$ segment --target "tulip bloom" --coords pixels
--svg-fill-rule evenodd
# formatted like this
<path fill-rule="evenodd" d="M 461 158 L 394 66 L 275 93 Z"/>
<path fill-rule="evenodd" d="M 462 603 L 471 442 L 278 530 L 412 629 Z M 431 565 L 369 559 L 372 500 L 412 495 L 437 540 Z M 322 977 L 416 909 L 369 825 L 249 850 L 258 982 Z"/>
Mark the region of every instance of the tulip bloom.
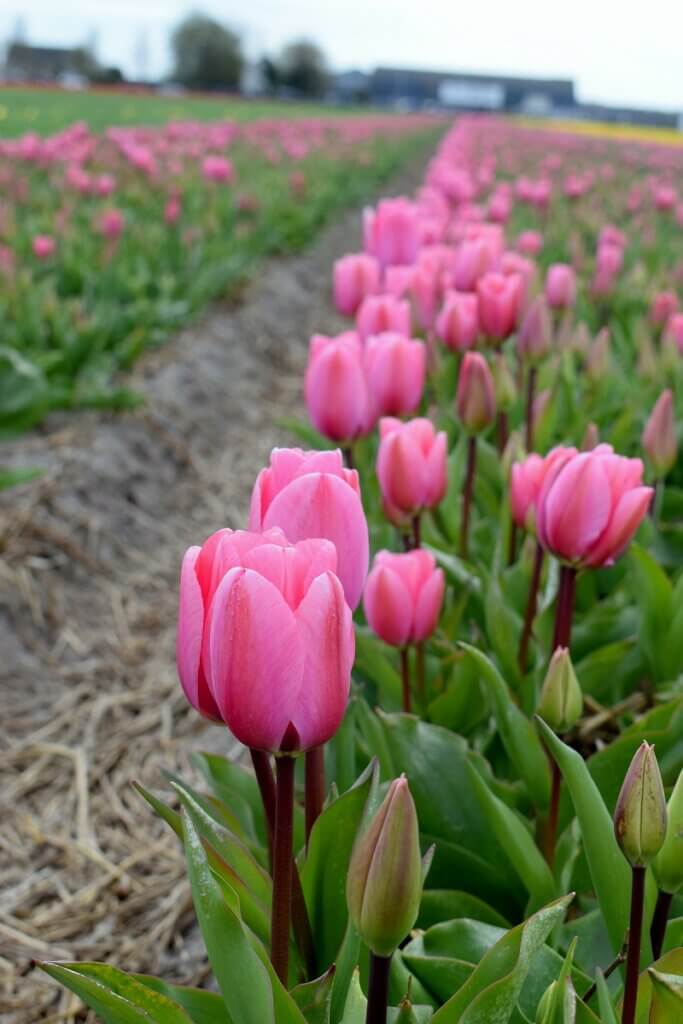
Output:
<path fill-rule="evenodd" d="M 398 416 L 412 413 L 417 409 L 423 394 L 426 370 L 426 352 L 424 344 L 418 340 L 412 340 L 401 334 L 389 332 L 370 337 L 366 343 L 365 356 L 366 379 L 372 406 L 378 415 Z"/>
<path fill-rule="evenodd" d="M 310 418 L 317 430 L 330 440 L 347 443 L 370 432 L 376 419 L 372 413 L 365 375 L 363 350 L 360 340 L 355 332 L 345 332 L 333 338 L 322 335 L 314 335 L 311 339 L 308 364 L 304 384 L 305 399 Z"/>
<path fill-rule="evenodd" d="M 275 752 L 305 750 L 327 741 L 340 725 L 347 704 L 354 651 L 353 624 L 340 581 L 335 574 L 336 554 L 333 543 L 319 539 L 290 544 L 279 529 L 260 534 L 224 529 L 212 535 L 202 547 L 191 547 L 184 556 L 181 574 L 177 653 L 178 674 L 188 699 L 200 712 L 224 721 L 239 740 L 251 748 Z"/>
<path fill-rule="evenodd" d="M 676 346 L 679 352 L 683 355 L 683 313 L 676 313 L 670 317 L 666 326 L 664 338 L 667 342 Z"/>
<path fill-rule="evenodd" d="M 511 471 L 510 490 L 510 499 L 512 516 L 515 523 L 530 532 L 534 532 L 535 528 L 536 506 L 544 481 L 548 475 L 557 470 L 559 466 L 577 454 L 577 449 L 571 448 L 555 447 L 544 458 L 535 453 L 530 454 L 523 460 L 514 464 Z"/>
<path fill-rule="evenodd" d="M 543 247 L 543 239 L 541 234 L 535 231 L 529 230 L 523 232 L 519 235 L 515 244 L 518 251 L 526 256 L 534 257 L 538 255 Z"/>
<path fill-rule="evenodd" d="M 424 509 L 436 506 L 444 497 L 447 484 L 447 438 L 445 432 L 435 433 L 433 425 L 429 419 L 419 418 L 404 423 L 397 419 L 387 417 L 380 421 L 380 442 L 377 460 L 377 472 L 382 493 L 384 509 L 388 519 L 397 526 L 404 525 Z"/>
<path fill-rule="evenodd" d="M 408 644 L 421 642 L 433 633 L 437 625 L 442 605 L 445 583 L 443 572 L 436 568 L 434 557 L 424 549 L 418 549 L 407 553 L 395 554 L 385 550 L 378 552 L 367 580 L 364 596 L 364 608 L 367 620 L 372 630 L 386 643 L 398 647 L 404 647 Z"/>
<path fill-rule="evenodd" d="M 394 265 L 409 265 L 414 263 L 417 257 L 420 240 L 419 207 L 407 199 L 401 197 L 381 200 L 375 209 L 365 209 L 363 217 L 364 250 L 376 258 L 383 267 Z"/>
<path fill-rule="evenodd" d="M 476 434 L 490 426 L 495 419 L 496 411 L 495 389 L 492 375 L 485 358 L 479 353 L 467 352 L 464 357 L 461 366 L 457 385 L 456 404 L 459 419 L 469 434 Z"/>
<path fill-rule="evenodd" d="M 543 547 L 565 564 L 575 567 L 599 567 L 612 564 L 623 554 L 647 512 L 653 493 L 652 488 L 642 486 L 643 464 L 640 459 L 630 459 L 615 454 L 610 445 L 602 444 L 591 451 L 583 452 L 557 462 L 546 476 L 538 498 L 536 522 L 538 538 Z"/>
<path fill-rule="evenodd" d="M 545 296 L 551 309 L 556 310 L 563 310 L 575 306 L 577 288 L 575 270 L 567 264 L 557 263 L 549 267 L 546 275 L 545 286 Z"/>
<path fill-rule="evenodd" d="M 378 261 L 364 253 L 346 255 L 335 262 L 333 274 L 333 291 L 335 308 L 344 316 L 354 316 L 363 300 L 369 295 L 379 293 L 381 272 Z"/>
<path fill-rule="evenodd" d="M 249 518 L 249 529 L 258 532 L 278 526 L 292 543 L 311 538 L 326 538 L 335 545 L 338 559 L 336 573 L 343 585 L 347 602 L 352 609 L 359 603 L 368 567 L 369 548 L 368 529 L 361 501 L 358 472 L 344 468 L 341 451 L 308 451 L 275 448 L 271 453 L 270 466 L 260 471 L 252 493 Z"/>
<path fill-rule="evenodd" d="M 113 208 L 103 212 L 99 221 L 99 232 L 110 241 L 117 241 L 123 231 L 125 222 L 123 213 L 119 209 Z"/>
<path fill-rule="evenodd" d="M 517 273 L 507 275 L 491 271 L 477 281 L 477 291 L 479 298 L 479 315 L 482 334 L 494 341 L 501 342 L 515 330 L 524 294 L 524 279 Z"/>
<path fill-rule="evenodd" d="M 672 316 L 678 312 L 678 297 L 674 292 L 668 291 L 663 291 L 655 295 L 652 301 L 650 309 L 650 318 L 655 325 L 660 327 L 666 324 Z"/>
<path fill-rule="evenodd" d="M 479 333 L 478 298 L 475 293 L 462 293 L 452 290 L 447 292 L 445 302 L 436 322 L 436 334 L 451 351 L 464 351 L 474 346 Z"/>
<path fill-rule="evenodd" d="M 56 247 L 55 239 L 51 236 L 47 235 L 38 235 L 34 237 L 32 244 L 32 250 L 37 259 L 42 260 L 47 260 L 54 254 Z"/>
<path fill-rule="evenodd" d="M 234 169 L 231 161 L 224 157 L 212 155 L 207 155 L 202 162 L 202 174 L 205 179 L 217 183 L 226 183 L 231 181 L 234 176 Z"/>
<path fill-rule="evenodd" d="M 398 299 L 390 295 L 369 295 L 362 302 L 357 312 L 356 321 L 357 330 L 361 339 L 365 340 L 370 336 L 388 332 L 395 332 L 409 337 L 411 332 L 411 320 L 410 305 L 408 301 Z"/>
<path fill-rule="evenodd" d="M 671 389 L 666 389 L 659 397 L 646 424 L 642 436 L 642 446 L 647 455 L 657 479 L 664 477 L 675 464 L 677 456 L 677 442 L 673 403 L 673 394 Z"/>
<path fill-rule="evenodd" d="M 551 348 L 553 331 L 551 318 L 547 303 L 543 296 L 538 296 L 530 304 L 525 314 L 517 335 L 517 350 L 521 360 L 531 364 L 539 362 L 548 354 Z"/>

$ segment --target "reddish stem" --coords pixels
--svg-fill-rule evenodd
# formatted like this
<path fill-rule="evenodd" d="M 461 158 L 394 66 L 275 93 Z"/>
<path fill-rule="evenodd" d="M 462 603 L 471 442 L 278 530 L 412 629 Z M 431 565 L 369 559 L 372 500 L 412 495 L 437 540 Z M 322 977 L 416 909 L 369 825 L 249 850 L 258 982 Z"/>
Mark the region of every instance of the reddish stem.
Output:
<path fill-rule="evenodd" d="M 510 527 L 508 553 L 508 565 L 513 565 L 516 559 L 517 550 L 517 532 L 518 528 L 516 522 L 512 519 Z"/>
<path fill-rule="evenodd" d="M 551 656 L 558 647 L 570 648 L 572 625 L 575 597 L 577 571 L 573 567 L 564 565 L 560 569 L 560 578 L 552 649 Z"/>
<path fill-rule="evenodd" d="M 413 548 L 418 550 L 421 546 L 421 516 L 418 514 L 413 517 L 412 524 L 412 534 Z"/>
<path fill-rule="evenodd" d="M 527 669 L 528 650 L 537 608 L 538 593 L 542 572 L 544 557 L 544 549 L 537 541 L 535 550 L 533 567 L 525 611 L 523 630 L 521 635 L 518 656 L 518 662 L 521 673 L 525 673 Z"/>
<path fill-rule="evenodd" d="M 660 958 L 668 921 L 673 895 L 660 889 L 651 926 L 651 938 L 653 958 L 655 960 Z"/>
<path fill-rule="evenodd" d="M 370 958 L 368 989 L 368 998 L 366 1016 L 366 1024 L 386 1024 L 388 1003 L 389 981 L 391 961 L 392 956 L 384 957 L 371 953 Z"/>
<path fill-rule="evenodd" d="M 476 436 L 470 436 L 468 440 L 466 477 L 464 487 L 460 539 L 460 556 L 464 559 L 468 559 L 469 541 L 469 524 L 476 469 L 476 463 L 477 443 Z"/>
<path fill-rule="evenodd" d="M 276 786 L 277 790 L 273 861 L 273 881 L 271 931 L 271 960 L 275 972 L 284 986 L 288 988 L 289 960 L 289 939 L 292 899 L 292 853 L 293 831 L 294 774 L 295 760 L 289 755 L 280 755 L 276 760 Z"/>
<path fill-rule="evenodd" d="M 324 747 L 321 745 L 308 750 L 305 755 L 305 821 L 306 841 L 307 847 L 313 826 L 320 815 L 323 807 L 325 791 L 325 778 Z"/>
<path fill-rule="evenodd" d="M 644 902 L 645 879 L 646 869 L 642 867 L 632 867 L 632 882 L 631 903 L 626 970 L 626 975 L 622 1013 L 622 1024 L 634 1024 L 635 1020 L 639 975 Z"/>
<path fill-rule="evenodd" d="M 408 653 L 408 649 L 404 647 L 400 651 L 401 678 L 402 684 L 402 700 L 403 712 L 411 713 L 411 695 L 410 672 Z"/>
<path fill-rule="evenodd" d="M 534 434 L 534 405 L 537 371 L 536 367 L 532 366 L 528 369 L 527 383 L 526 406 L 526 420 L 525 445 L 527 453 L 533 452 Z"/>
<path fill-rule="evenodd" d="M 497 416 L 497 445 L 499 453 L 501 453 L 505 450 L 509 437 L 509 420 L 507 411 L 500 410 Z"/>

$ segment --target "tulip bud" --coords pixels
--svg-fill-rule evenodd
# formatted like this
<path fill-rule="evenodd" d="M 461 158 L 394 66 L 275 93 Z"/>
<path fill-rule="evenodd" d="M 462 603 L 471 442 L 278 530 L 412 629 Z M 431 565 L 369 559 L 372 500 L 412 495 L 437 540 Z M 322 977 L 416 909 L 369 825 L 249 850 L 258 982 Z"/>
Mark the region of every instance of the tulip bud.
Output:
<path fill-rule="evenodd" d="M 659 888 L 668 893 L 676 893 L 683 885 L 683 772 L 681 772 L 671 795 L 667 806 L 668 814 L 666 837 L 662 846 L 653 863 L 653 869 Z"/>
<path fill-rule="evenodd" d="M 503 410 L 509 410 L 515 400 L 517 392 L 514 379 L 506 358 L 502 353 L 497 353 L 494 358 L 492 371 L 497 407 Z"/>
<path fill-rule="evenodd" d="M 628 770 L 618 798 L 614 814 L 615 835 L 624 855 L 633 867 L 646 867 L 658 853 L 664 843 L 667 827 L 667 809 L 660 771 L 653 747 L 644 741 L 635 753 Z"/>
<path fill-rule="evenodd" d="M 456 404 L 458 415 L 465 429 L 471 434 L 476 434 L 490 426 L 496 417 L 496 405 L 493 378 L 485 358 L 479 353 L 466 352 L 460 370 L 457 389 Z"/>
<path fill-rule="evenodd" d="M 540 295 L 530 304 L 522 321 L 517 337 L 517 350 L 520 357 L 525 362 L 534 363 L 540 361 L 547 355 L 551 348 L 553 333 L 550 312 L 546 300 Z"/>
<path fill-rule="evenodd" d="M 556 733 L 563 734 L 571 730 L 579 719 L 583 709 L 583 695 L 571 661 L 568 648 L 558 647 L 552 656 L 541 691 L 538 709 L 538 713 Z"/>
<path fill-rule="evenodd" d="M 363 940 L 376 956 L 389 957 L 409 932 L 417 919 L 422 889 L 422 867 L 416 810 L 406 779 L 403 775 L 392 782 L 383 802 L 367 828 L 356 841 L 349 866 L 346 891 L 348 908 L 352 922 Z"/>
<path fill-rule="evenodd" d="M 581 451 L 591 451 L 598 446 L 600 442 L 599 427 L 593 422 L 589 422 L 586 427 L 581 446 Z"/>
<path fill-rule="evenodd" d="M 673 395 L 671 389 L 666 389 L 659 397 L 646 424 L 642 436 L 642 444 L 657 479 L 663 478 L 676 462 L 677 454 L 677 443 L 673 407 Z"/>
<path fill-rule="evenodd" d="M 609 355 L 610 337 L 608 328 L 602 328 L 598 333 L 593 342 L 588 353 L 586 361 L 586 371 L 589 378 L 596 381 L 605 378 L 609 371 Z"/>

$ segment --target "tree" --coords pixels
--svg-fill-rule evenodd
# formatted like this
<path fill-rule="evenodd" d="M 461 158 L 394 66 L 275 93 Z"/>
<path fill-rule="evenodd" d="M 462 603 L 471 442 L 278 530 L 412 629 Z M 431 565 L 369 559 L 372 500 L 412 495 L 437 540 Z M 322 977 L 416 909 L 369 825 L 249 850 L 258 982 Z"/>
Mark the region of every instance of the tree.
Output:
<path fill-rule="evenodd" d="M 212 19 L 201 14 L 190 14 L 173 31 L 172 46 L 175 61 L 174 80 L 190 88 L 211 90 L 239 88 L 243 64 L 243 58 L 240 39 L 234 32 Z"/>
<path fill-rule="evenodd" d="M 312 42 L 305 40 L 298 40 L 286 46 L 279 61 L 280 79 L 283 85 L 304 96 L 312 98 L 321 97 L 326 91 L 329 79 L 325 57 L 321 50 Z"/>

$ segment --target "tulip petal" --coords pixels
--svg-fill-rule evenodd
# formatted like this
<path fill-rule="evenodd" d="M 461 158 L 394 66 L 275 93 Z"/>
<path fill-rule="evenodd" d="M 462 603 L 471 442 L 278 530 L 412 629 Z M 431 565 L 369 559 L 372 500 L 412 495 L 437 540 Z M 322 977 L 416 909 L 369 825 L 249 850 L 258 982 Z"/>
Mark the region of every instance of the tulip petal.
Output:
<path fill-rule="evenodd" d="M 372 630 L 386 643 L 400 647 L 405 645 L 410 638 L 413 614 L 413 606 L 410 593 L 402 578 L 393 569 L 380 565 L 373 568 L 368 578 L 364 595 L 364 606 L 367 619 Z"/>
<path fill-rule="evenodd" d="M 322 744 L 332 737 L 342 721 L 348 700 L 351 670 L 355 651 L 355 637 L 351 612 L 345 601 L 343 589 L 337 577 L 332 572 L 325 572 L 313 581 L 296 612 L 296 618 L 305 653 L 302 683 L 292 720 L 299 734 L 302 750 Z"/>
<path fill-rule="evenodd" d="M 621 555 L 630 542 L 648 511 L 652 499 L 653 489 L 648 487 L 638 487 L 623 493 L 613 513 L 607 528 L 587 555 L 587 564 L 593 567 L 612 563 Z"/>
<path fill-rule="evenodd" d="M 438 623 L 442 607 L 445 585 L 445 578 L 442 570 L 438 569 L 433 571 L 420 590 L 415 608 L 412 635 L 411 639 L 415 642 L 421 642 L 433 633 Z"/>
<path fill-rule="evenodd" d="M 295 711 L 304 669 L 304 649 L 294 615 L 275 586 L 252 570 L 235 568 L 224 577 L 213 598 L 208 625 L 210 658 L 207 674 L 212 692 L 223 718 L 238 739 L 249 747 L 277 751 Z"/>
<path fill-rule="evenodd" d="M 600 536 L 609 521 L 611 510 L 611 490 L 607 476 L 601 464 L 603 460 L 594 457 L 590 452 L 575 456 L 560 471 L 546 495 L 544 506 L 544 530 L 549 548 L 561 557 L 572 561 L 581 559 Z"/>
<path fill-rule="evenodd" d="M 196 565 L 201 549 L 195 545 L 187 551 L 182 562 L 180 585 L 180 597 L 176 647 L 176 656 L 179 678 L 188 700 L 193 707 L 208 718 L 218 721 L 222 718 L 209 688 L 201 664 L 201 653 L 204 622 L 204 604 L 200 585 L 196 571 Z"/>
<path fill-rule="evenodd" d="M 368 567 L 368 527 L 358 494 L 341 477 L 316 473 L 304 475 L 294 480 L 275 497 L 266 514 L 264 526 L 280 525 L 291 542 L 316 537 L 326 538 L 334 543 L 337 549 L 338 563 L 337 574 L 342 583 L 349 606 L 354 609 L 359 602 Z"/>

